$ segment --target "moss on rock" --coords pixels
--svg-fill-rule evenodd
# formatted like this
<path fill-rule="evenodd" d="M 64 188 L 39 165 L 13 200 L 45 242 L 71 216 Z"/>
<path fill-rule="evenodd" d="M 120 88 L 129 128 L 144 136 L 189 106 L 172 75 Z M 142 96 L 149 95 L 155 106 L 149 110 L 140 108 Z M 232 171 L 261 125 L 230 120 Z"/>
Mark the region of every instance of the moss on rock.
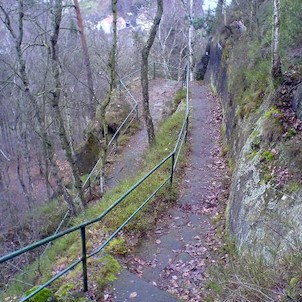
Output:
<path fill-rule="evenodd" d="M 50 289 L 46 288 L 43 289 L 27 301 L 31 302 L 57 302 L 57 301 Z M 29 296 L 32 293 L 40 287 L 36 286 L 34 287 L 25 293 L 25 297 Z"/>

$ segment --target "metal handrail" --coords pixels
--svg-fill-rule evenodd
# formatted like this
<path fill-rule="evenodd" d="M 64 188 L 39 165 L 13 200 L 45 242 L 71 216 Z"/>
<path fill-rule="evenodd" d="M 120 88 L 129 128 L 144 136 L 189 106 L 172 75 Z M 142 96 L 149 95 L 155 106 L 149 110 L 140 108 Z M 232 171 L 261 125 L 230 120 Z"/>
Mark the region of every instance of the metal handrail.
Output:
<path fill-rule="evenodd" d="M 130 97 L 130 99 L 134 102 L 134 106 L 131 102 L 128 102 L 132 109 L 123 121 L 119 128 L 115 132 L 107 147 L 109 151 L 107 156 L 110 156 L 114 149 L 109 150 L 109 148 L 116 138 L 124 134 L 128 129 L 135 118 L 139 119 L 138 112 L 138 103 L 130 91 L 124 83 L 125 79 L 126 79 L 141 71 L 138 69 L 121 78 L 117 73 L 117 75 L 119 78 L 119 83 L 125 90 Z M 86 190 L 86 186 L 90 187 L 97 177 L 99 173 L 98 169 L 98 166 L 102 158 L 100 157 L 90 172 L 88 176 L 85 180 L 82 186 L 81 190 Z M 57 228 L 54 234 L 56 234 L 60 231 L 61 227 L 70 211 L 68 210 Z M 46 252 L 50 245 L 49 243 L 45 248 L 40 257 L 42 257 Z M 130 120 L 127 126 L 121 133 L 123 127 L 128 121 Z M 130 118 L 134 111 L 137 113 L 130 119 Z M 79 197 L 79 193 L 78 193 L 75 198 L 76 201 Z M 116 142 L 117 145 L 117 139 Z"/>
<path fill-rule="evenodd" d="M 177 161 L 188 131 L 189 113 L 189 95 L 188 91 L 189 87 L 189 77 L 188 75 L 189 69 L 187 69 L 187 82 L 186 109 L 184 121 L 181 128 L 173 151 L 156 165 L 126 192 L 96 218 L 84 222 L 78 225 L 56 234 L 50 236 L 34 243 L 9 254 L 4 256 L 0 257 L 0 264 L 10 260 L 23 254 L 60 238 L 66 235 L 80 230 L 82 245 L 82 257 L 74 262 L 54 276 L 27 296 L 22 298 L 21 301 L 23 302 L 27 301 L 50 284 L 74 268 L 82 262 L 83 274 L 83 286 L 85 293 L 88 289 L 87 259 L 101 252 L 110 242 L 143 208 L 169 181 L 172 186 Z M 125 198 L 129 195 L 152 175 L 171 158 L 172 161 L 170 173 L 169 177 L 164 180 L 142 203 L 108 238 L 102 245 L 90 254 L 87 255 L 86 242 L 86 227 L 101 221 L 104 217 L 125 200 Z"/>

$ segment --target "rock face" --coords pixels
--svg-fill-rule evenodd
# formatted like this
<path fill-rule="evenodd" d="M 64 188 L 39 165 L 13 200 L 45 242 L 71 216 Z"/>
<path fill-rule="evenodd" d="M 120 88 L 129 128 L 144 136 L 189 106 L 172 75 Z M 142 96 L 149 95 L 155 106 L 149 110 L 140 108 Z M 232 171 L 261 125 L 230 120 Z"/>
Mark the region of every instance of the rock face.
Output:
<path fill-rule="evenodd" d="M 211 43 L 210 45 L 211 40 L 212 39 L 210 39 L 206 47 L 206 51 L 205 52 L 202 56 L 200 61 L 197 64 L 195 72 L 195 78 L 197 81 L 202 80 L 204 80 L 204 78 L 207 68 L 210 57 Z"/>
<path fill-rule="evenodd" d="M 294 93 L 294 97 L 292 101 L 292 105 L 295 112 L 296 112 L 297 116 L 301 121 L 302 119 L 302 84 L 300 84 L 297 88 Z"/>
<path fill-rule="evenodd" d="M 240 85 L 237 79 L 231 78 L 235 60 L 229 60 L 235 47 L 235 42 L 230 46 L 229 36 L 219 34 L 211 40 L 210 55 L 205 79 L 220 97 L 223 106 L 225 139 L 228 146 L 228 155 L 231 159 L 233 174 L 230 195 L 226 213 L 227 219 L 227 227 L 239 250 L 243 254 L 252 254 L 269 262 L 273 261 L 277 258 L 296 250 L 302 244 L 302 196 L 301 185 L 291 180 L 287 167 L 299 167 L 294 156 L 290 157 L 286 145 L 293 141 L 291 137 L 287 142 L 280 141 L 266 141 L 268 129 L 277 130 L 269 119 L 272 115 L 280 113 L 272 111 L 274 99 L 272 93 L 265 96 L 258 108 L 251 113 L 241 116 L 242 104 L 235 101 L 236 97 L 231 87 L 234 83 Z M 296 89 L 293 106 L 299 118 L 302 118 L 302 84 Z M 301 139 L 297 148 L 296 158 L 301 155 Z"/>
<path fill-rule="evenodd" d="M 101 143 L 98 137 L 98 136 L 94 134 L 96 133 L 90 132 L 86 141 L 79 146 L 76 155 L 79 172 L 83 175 L 90 172 L 93 167 L 98 159 L 101 148 Z"/>
<path fill-rule="evenodd" d="M 77 147 L 76 154 L 77 163 L 79 171 L 83 175 L 90 172 L 96 163 L 99 158 L 104 143 L 103 138 L 103 129 L 100 114 L 100 108 L 98 105 L 96 112 L 95 118 L 91 121 L 87 129 L 87 136 L 86 140 Z M 110 138 L 113 136 L 123 122 L 126 117 L 129 113 L 131 109 L 129 104 L 125 102 L 126 95 L 119 95 L 116 91 L 116 93 L 112 98 L 112 100 L 108 107 L 106 111 L 106 118 L 108 125 L 108 130 Z"/>

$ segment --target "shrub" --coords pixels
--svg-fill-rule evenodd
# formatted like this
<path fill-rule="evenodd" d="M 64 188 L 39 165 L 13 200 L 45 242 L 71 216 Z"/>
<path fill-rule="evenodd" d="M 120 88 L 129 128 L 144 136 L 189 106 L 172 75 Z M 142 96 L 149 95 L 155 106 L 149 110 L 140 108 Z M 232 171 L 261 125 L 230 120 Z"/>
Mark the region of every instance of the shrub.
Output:
<path fill-rule="evenodd" d="M 282 302 L 289 301 L 301 301 L 302 294 L 301 279 L 302 270 L 301 269 L 301 254 L 298 253 L 289 255 L 278 262 L 270 266 L 265 263 L 261 258 L 256 258 L 252 255 L 241 256 L 231 259 L 224 267 L 217 262 L 216 266 L 211 268 L 211 278 L 205 288 L 207 297 L 204 301 L 223 301 L 227 302 L 248 301 L 258 302 L 267 301 L 278 301 Z"/>
<path fill-rule="evenodd" d="M 109 244 L 106 249 L 106 252 L 116 255 L 123 255 L 127 254 L 128 250 L 125 239 L 121 237 L 120 237 L 112 240 Z"/>
<path fill-rule="evenodd" d="M 267 162 L 269 162 L 273 161 L 274 157 L 274 155 L 270 150 L 265 150 L 262 154 L 261 156 L 261 160 L 263 160 Z"/>
<path fill-rule="evenodd" d="M 265 113 L 265 118 L 263 126 L 263 139 L 265 143 L 269 143 L 278 141 L 282 136 L 283 134 L 283 129 L 281 124 L 280 121 L 281 120 L 283 115 L 279 110 L 274 107 L 272 109 Z"/>
<path fill-rule="evenodd" d="M 120 272 L 121 268 L 120 264 L 118 262 L 114 257 L 110 255 L 107 255 L 97 260 L 95 260 L 95 263 L 100 263 L 101 267 L 94 271 L 94 279 L 96 280 L 98 293 L 101 295 L 108 284 L 109 283 L 117 279 L 117 274 Z"/>

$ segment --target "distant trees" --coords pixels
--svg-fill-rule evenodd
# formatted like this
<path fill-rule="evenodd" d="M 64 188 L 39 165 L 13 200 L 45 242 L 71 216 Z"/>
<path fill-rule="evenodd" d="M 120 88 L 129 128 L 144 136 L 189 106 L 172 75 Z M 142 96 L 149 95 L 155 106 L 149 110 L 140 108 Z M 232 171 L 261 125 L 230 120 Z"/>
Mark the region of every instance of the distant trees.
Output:
<path fill-rule="evenodd" d="M 26 196 L 31 200 L 32 174 L 34 163 L 39 162 L 41 173 L 45 174 L 46 184 L 50 184 L 49 179 L 59 181 L 58 187 L 59 195 L 67 197 L 71 206 L 72 199 L 66 188 L 69 182 L 74 182 L 75 188 L 80 190 L 81 181 L 74 155 L 74 141 L 80 142 L 78 138 L 83 135 L 85 127 L 81 126 L 81 122 L 87 123 L 87 111 L 91 117 L 95 114 L 92 109 L 87 110 L 87 106 L 83 104 L 79 108 L 79 101 L 91 106 L 91 101 L 87 102 L 82 91 L 77 93 L 83 81 L 80 77 L 82 71 L 78 72 L 76 65 L 81 65 L 81 60 L 77 61 L 71 58 L 78 54 L 76 40 L 72 25 L 69 29 L 68 21 L 72 19 L 62 1 L 55 1 L 44 3 L 21 1 L 11 3 L 14 9 L 9 8 L 9 3 L 1 4 L 0 9 L 1 20 L 7 31 L 1 25 L 0 29 L 7 42 L 2 44 L 1 61 L 1 78 L 1 94 L 8 93 L 1 101 L 2 105 L 1 112 L 8 111 L 1 125 L 1 132 L 5 135 L 9 134 L 7 149 L 13 146 L 18 164 L 19 181 Z M 67 158 L 73 178 L 63 179 L 60 163 Z M 6 99 L 10 100 L 11 109 L 3 104 Z M 66 157 L 60 153 L 59 140 Z M 33 156 L 39 149 L 44 151 L 40 153 L 39 157 Z M 2 56 L 6 51 L 11 55 L 6 57 Z M 64 21 L 62 17 L 62 9 L 64 9 Z M 46 148 L 38 148 L 39 143 Z M 82 205 L 85 206 L 84 199 L 82 195 Z M 37 144 L 37 148 L 33 149 L 33 144 Z M 76 114 L 83 114 L 83 119 Z M 103 97 L 100 88 L 100 93 L 99 98 Z M 69 57 L 64 55 L 69 51 Z M 84 57 L 79 51 L 80 57 Z M 99 82 L 99 88 L 103 87 Z M 10 112 L 15 112 L 11 116 Z"/>
<path fill-rule="evenodd" d="M 148 138 L 150 145 L 155 141 L 154 128 L 149 108 L 148 84 L 147 80 L 148 70 L 146 63 L 151 57 L 164 63 L 166 76 L 172 75 L 169 65 L 181 67 L 188 56 L 188 15 L 179 4 L 181 0 L 158 0 L 156 16 L 146 43 L 144 29 L 136 28 L 135 32 L 127 28 L 121 32 L 119 43 L 117 43 L 116 12 L 117 0 L 112 0 L 113 26 L 112 35 L 105 35 L 101 30 L 97 30 L 94 16 L 84 22 L 87 11 L 81 5 L 81 12 L 78 0 L 64 1 L 60 0 L 44 1 L 7 0 L 0 2 L 0 32 L 2 39 L 0 55 L 0 139 L 1 149 L 12 158 L 0 168 L 2 186 L 13 186 L 13 182 L 8 182 L 5 176 L 7 166 L 13 172 L 18 186 L 19 197 L 25 202 L 27 207 L 34 209 L 39 201 L 36 194 L 35 181 L 43 182 L 42 189 L 47 201 L 55 197 L 67 203 L 72 214 L 79 213 L 79 204 L 73 200 L 78 191 L 81 199 L 80 208 L 86 207 L 81 185 L 81 178 L 76 161 L 77 148 L 84 140 L 88 141 L 88 127 L 98 105 L 102 112 L 97 122 L 102 125 L 97 133 L 97 141 L 106 148 L 109 138 L 105 115 L 107 106 L 110 102 L 115 82 L 115 72 L 118 64 L 120 74 L 124 75 L 137 68 L 140 61 L 133 53 L 133 48 L 142 57 L 141 65 L 145 120 L 148 130 Z M 147 4 L 140 4 L 134 9 L 142 15 L 142 21 L 155 6 L 149 0 Z M 162 23 L 164 1 L 169 4 L 170 9 Z M 139 36 L 137 50 L 135 42 L 131 38 L 133 34 Z"/>
<path fill-rule="evenodd" d="M 221 22 L 223 19 L 223 23 L 226 24 L 226 19 L 225 4 L 225 0 L 218 0 L 216 10 L 216 15 L 217 19 Z"/>
<path fill-rule="evenodd" d="M 148 76 L 148 59 L 150 51 L 155 39 L 158 27 L 160 23 L 162 17 L 163 11 L 163 0 L 157 0 L 157 9 L 156 13 L 147 41 L 143 47 L 142 52 L 141 75 L 141 81 L 143 101 L 143 112 L 147 130 L 148 136 L 148 141 L 150 146 L 155 143 L 155 138 L 154 127 L 149 107 L 149 99 Z"/>
<path fill-rule="evenodd" d="M 31 151 L 30 147 L 31 143 L 32 131 L 37 132 L 42 142 L 46 164 L 48 168 L 48 161 L 53 169 L 52 173 L 57 182 L 59 192 L 64 198 L 73 214 L 76 214 L 76 207 L 71 196 L 65 186 L 64 181 L 57 163 L 55 156 L 54 144 L 49 133 L 45 107 L 46 103 L 42 103 L 43 107 L 40 106 L 41 103 L 38 95 L 41 95 L 43 100 L 50 99 L 52 111 L 58 125 L 58 129 L 63 149 L 66 151 L 66 155 L 71 166 L 76 184 L 76 188 L 80 191 L 81 183 L 80 178 L 76 167 L 71 148 L 71 145 L 68 139 L 60 106 L 61 91 L 63 90 L 60 75 L 60 66 L 58 56 L 58 43 L 61 19 L 62 19 L 62 2 L 58 0 L 55 1 L 52 8 L 53 12 L 53 27 L 51 35 L 48 40 L 41 42 L 38 40 L 33 44 L 25 44 L 25 26 L 24 22 L 25 12 L 23 0 L 18 1 L 16 21 L 18 26 L 14 27 L 12 20 L 13 16 L 1 5 L 0 6 L 3 16 L 1 19 L 9 32 L 13 40 L 17 57 L 16 59 L 18 68 L 14 70 L 15 83 L 22 98 L 20 102 L 24 103 L 36 118 L 37 124 L 27 118 L 26 123 L 22 126 L 21 139 L 24 143 L 24 147 L 21 152 L 25 159 L 26 168 L 29 185 L 26 188 L 21 167 L 20 156 L 18 156 L 18 173 L 20 183 L 27 196 L 28 200 L 32 199 L 32 192 L 31 188 L 32 184 L 30 167 L 31 163 Z M 35 47 L 41 47 L 46 49 L 45 53 L 47 61 L 44 80 L 50 76 L 52 81 L 52 87 L 47 87 L 46 82 L 39 83 L 43 89 L 41 92 L 34 92 L 33 87 L 38 85 L 32 82 L 25 50 L 30 46 Z M 53 72 L 49 75 L 49 69 L 50 65 Z M 38 23 L 38 19 L 33 21 Z M 40 33 L 41 36 L 46 33 Z M 45 6 L 47 10 L 51 7 L 46 7 Z"/>
<path fill-rule="evenodd" d="M 183 55 L 183 51 L 187 46 L 186 32 L 185 21 L 183 17 L 183 13 L 182 8 L 179 4 L 178 0 L 172 0 L 169 4 L 169 11 L 165 12 L 159 25 L 157 36 L 158 46 L 159 47 L 155 48 L 159 56 L 159 61 L 163 63 L 165 77 L 171 78 L 175 72 L 175 70 L 172 70 L 168 67 L 173 66 L 177 67 L 182 60 Z"/>

